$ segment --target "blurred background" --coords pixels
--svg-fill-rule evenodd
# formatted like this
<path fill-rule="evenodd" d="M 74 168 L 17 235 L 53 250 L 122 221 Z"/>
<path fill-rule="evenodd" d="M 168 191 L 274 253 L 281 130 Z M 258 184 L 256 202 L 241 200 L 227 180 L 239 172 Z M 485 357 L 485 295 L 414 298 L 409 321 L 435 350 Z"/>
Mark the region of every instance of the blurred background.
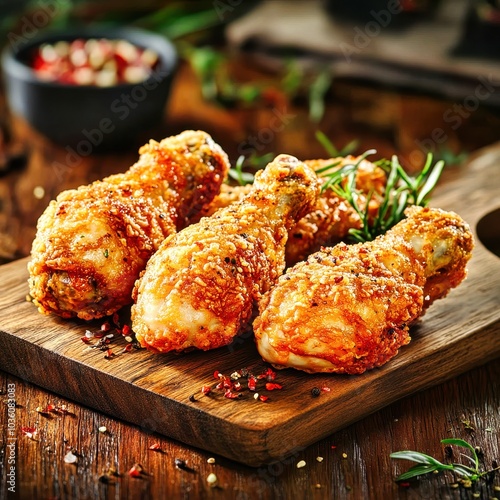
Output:
<path fill-rule="evenodd" d="M 0 91 L 0 263 L 28 255 L 39 215 L 59 192 L 126 169 L 136 160 L 138 146 L 151 138 L 158 140 L 186 129 L 204 129 L 227 151 L 233 164 L 240 155 L 245 156 L 245 169 L 261 168 L 274 154 L 289 153 L 302 159 L 361 153 L 375 147 L 378 158 L 398 154 L 403 165 L 411 172 L 421 167 L 428 152 L 445 161 L 450 168 L 459 168 L 472 153 L 500 140 L 500 2 L 496 0 L 333 0 L 195 0 L 191 1 L 121 0 L 0 0 L 0 40 L 3 50 L 16 50 L 46 33 L 63 29 L 77 34 L 85 27 L 108 29 L 135 27 L 154 32 L 173 42 L 179 58 L 160 123 L 122 143 L 112 151 L 93 150 L 75 155 L 75 145 L 53 142 L 24 117 L 13 112 L 2 81 Z M 81 117 L 67 110 L 77 125 Z"/>

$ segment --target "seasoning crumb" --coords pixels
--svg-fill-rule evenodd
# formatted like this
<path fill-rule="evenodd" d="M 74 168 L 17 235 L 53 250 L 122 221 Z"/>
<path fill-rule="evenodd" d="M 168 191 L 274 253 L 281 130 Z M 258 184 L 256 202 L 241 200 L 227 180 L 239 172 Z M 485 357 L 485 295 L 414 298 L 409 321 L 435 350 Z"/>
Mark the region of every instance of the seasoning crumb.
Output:
<path fill-rule="evenodd" d="M 77 462 L 78 458 L 73 452 L 71 449 L 70 451 L 68 451 L 64 458 L 64 462 L 69 464 L 73 464 Z"/>
<path fill-rule="evenodd" d="M 321 462 L 323 461 L 323 457 L 319 456 L 317 457 L 316 458 L 317 462 Z"/>
<path fill-rule="evenodd" d="M 304 460 L 302 460 L 300 461 L 296 464 L 297 469 L 298 468 L 302 468 L 306 466 L 306 462 Z"/>
<path fill-rule="evenodd" d="M 321 394 L 321 390 L 317 387 L 313 387 L 311 390 L 311 394 L 313 397 L 317 397 Z"/>
<path fill-rule="evenodd" d="M 99 432 L 101 433 L 105 433 L 107 432 L 107 428 L 104 426 L 100 426 L 98 429 Z"/>
<path fill-rule="evenodd" d="M 45 189 L 42 187 L 44 186 L 36 186 L 33 190 L 33 194 L 36 199 L 41 200 L 45 195 Z"/>
<path fill-rule="evenodd" d="M 189 397 L 189 401 L 191 402 L 195 402 L 197 401 L 194 394 L 191 394 Z"/>
<path fill-rule="evenodd" d="M 500 486 L 496 485 L 494 487 L 494 491 L 496 491 L 500 492 Z"/>
<path fill-rule="evenodd" d="M 259 399 L 259 394 L 257 393 L 255 393 L 253 397 L 254 397 L 255 400 Z"/>
<path fill-rule="evenodd" d="M 455 489 L 459 487 L 459 484 L 457 483 L 453 483 L 449 486 L 454 489 Z"/>
<path fill-rule="evenodd" d="M 210 487 L 215 487 L 217 483 L 218 479 L 216 475 L 214 473 L 210 473 L 207 477 L 207 480 L 206 480 Z"/>
<path fill-rule="evenodd" d="M 207 459 L 207 463 L 212 464 L 214 464 L 216 462 L 215 458 L 211 457 Z"/>
<path fill-rule="evenodd" d="M 348 457 L 347 453 L 343 452 L 345 453 L 342 453 L 342 458 L 346 459 Z"/>
<path fill-rule="evenodd" d="M 476 492 L 472 494 L 472 497 L 475 498 L 480 498 L 480 493 L 478 492 Z"/>
<path fill-rule="evenodd" d="M 321 489 L 322 487 L 322 485 L 318 483 L 316 485 L 315 483 L 315 488 L 317 489 Z"/>

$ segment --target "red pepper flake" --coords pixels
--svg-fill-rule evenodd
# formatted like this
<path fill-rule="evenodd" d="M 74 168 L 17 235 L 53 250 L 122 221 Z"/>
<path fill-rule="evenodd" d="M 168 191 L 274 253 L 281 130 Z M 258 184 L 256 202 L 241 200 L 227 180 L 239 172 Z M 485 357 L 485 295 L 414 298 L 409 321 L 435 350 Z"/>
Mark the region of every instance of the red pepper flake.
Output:
<path fill-rule="evenodd" d="M 112 317 L 113 324 L 117 327 L 119 328 L 120 326 L 119 317 L 118 313 L 115 312 Z"/>
<path fill-rule="evenodd" d="M 123 351 L 124 352 L 131 352 L 133 348 L 133 347 L 132 343 L 127 344 L 124 348 Z"/>
<path fill-rule="evenodd" d="M 101 325 L 101 331 L 106 332 L 110 330 L 111 328 L 111 326 L 109 322 L 107 321 Z"/>
<path fill-rule="evenodd" d="M 343 281 L 344 277 L 342 276 L 338 276 L 334 278 L 334 283 L 337 284 Z"/>
<path fill-rule="evenodd" d="M 248 389 L 251 391 L 256 391 L 257 379 L 255 376 L 251 375 L 248 378 Z"/>
<path fill-rule="evenodd" d="M 100 332 L 96 332 L 94 335 L 94 336 L 96 339 L 100 339 L 104 337 L 104 333 Z"/>
<path fill-rule="evenodd" d="M 222 374 L 217 370 L 215 372 L 214 370 L 213 377 L 216 379 L 220 378 L 221 376 L 222 378 Z"/>
<path fill-rule="evenodd" d="M 331 445 L 331 449 L 335 449 L 338 447 L 335 445 Z"/>
<path fill-rule="evenodd" d="M 259 395 L 259 400 L 263 402 L 265 402 L 270 398 L 267 396 L 263 395 Z"/>
<path fill-rule="evenodd" d="M 266 386 L 266 390 L 272 391 L 273 390 L 280 390 L 282 389 L 282 385 L 278 383 L 268 382 L 267 381 L 265 388 Z"/>
<path fill-rule="evenodd" d="M 160 443 L 157 442 L 148 447 L 150 450 L 157 451 L 162 451 Z"/>
<path fill-rule="evenodd" d="M 226 390 L 224 394 L 225 397 L 229 399 L 236 399 L 242 396 L 242 394 L 241 393 L 233 392 L 230 390 Z"/>
<path fill-rule="evenodd" d="M 203 387 L 202 385 L 201 392 L 206 395 L 210 393 L 212 389 L 211 388 L 210 386 L 204 385 Z"/>
<path fill-rule="evenodd" d="M 37 431 L 36 427 L 32 427 L 24 426 L 21 428 L 22 433 L 28 437 L 28 438 L 32 439 L 37 432 Z"/>
<path fill-rule="evenodd" d="M 124 336 L 129 336 L 131 331 L 131 329 L 129 325 L 124 325 L 121 331 L 121 334 Z"/>
<path fill-rule="evenodd" d="M 47 404 L 45 408 L 41 407 L 38 407 L 36 410 L 37 412 L 42 414 L 43 415 L 47 415 L 51 412 L 55 410 L 55 407 L 51 404 Z"/>
<path fill-rule="evenodd" d="M 326 386 L 324 386 L 320 389 L 324 392 L 330 392 L 331 390 L 331 388 Z"/>
<path fill-rule="evenodd" d="M 400 481 L 399 486 L 404 488 L 408 488 L 410 487 L 410 483 L 408 482 L 401 482 Z"/>
<path fill-rule="evenodd" d="M 115 353 L 111 350 L 113 349 L 107 349 L 104 358 L 107 359 L 113 359 L 111 358 L 115 357 Z"/>
<path fill-rule="evenodd" d="M 86 343 L 84 344 L 89 344 L 91 343 L 91 339 L 88 337 L 84 336 L 82 337 L 81 338 L 82 342 Z"/>
<path fill-rule="evenodd" d="M 276 372 L 275 372 L 270 368 L 268 368 L 265 372 L 257 376 L 258 379 L 266 379 L 269 381 L 273 381 L 276 377 Z"/>
<path fill-rule="evenodd" d="M 128 472 L 129 476 L 136 478 L 141 477 L 144 472 L 144 470 L 142 466 L 136 462 Z"/>

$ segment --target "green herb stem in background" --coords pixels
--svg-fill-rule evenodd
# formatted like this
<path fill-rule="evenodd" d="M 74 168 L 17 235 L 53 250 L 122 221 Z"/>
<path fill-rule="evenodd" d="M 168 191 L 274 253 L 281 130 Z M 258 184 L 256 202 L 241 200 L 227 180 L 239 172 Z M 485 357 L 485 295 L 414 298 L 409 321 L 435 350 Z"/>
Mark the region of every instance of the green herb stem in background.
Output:
<path fill-rule="evenodd" d="M 392 453 L 390 457 L 394 459 L 401 459 L 415 462 L 416 464 L 407 471 L 399 475 L 396 479 L 398 482 L 407 480 L 433 472 L 451 472 L 460 477 L 462 482 L 473 483 L 487 478 L 496 471 L 500 469 L 500 467 L 488 470 L 482 470 L 480 464 L 479 458 L 476 450 L 471 444 L 464 440 L 456 438 L 450 438 L 441 440 L 442 444 L 459 446 L 465 448 L 470 452 L 470 456 L 461 454 L 470 461 L 472 465 L 465 465 L 461 463 L 457 463 L 445 464 L 434 458 L 426 454 L 414 451 L 400 451 Z"/>
<path fill-rule="evenodd" d="M 404 211 L 410 205 L 424 206 L 428 204 L 430 195 L 437 183 L 445 166 L 442 160 L 434 164 L 432 154 L 428 154 L 426 163 L 420 173 L 414 177 L 409 175 L 400 164 L 397 156 L 393 156 L 391 160 L 382 159 L 373 163 L 386 172 L 386 182 L 383 194 L 372 191 L 368 193 L 362 192 L 356 188 L 356 177 L 359 165 L 370 155 L 375 154 L 376 150 L 369 150 L 341 168 L 333 170 L 340 162 L 335 162 L 316 171 L 326 180 L 322 187 L 322 192 L 329 189 L 349 203 L 359 216 L 362 225 L 359 229 L 351 228 L 348 233 L 349 239 L 353 242 L 362 242 L 371 241 L 405 218 Z M 316 137 L 331 157 L 343 156 L 344 151 L 338 151 L 325 134 L 318 130 Z M 377 206 L 375 214 L 370 202 L 376 198 Z"/>
<path fill-rule="evenodd" d="M 239 156 L 234 167 L 230 169 L 228 173 L 230 178 L 236 181 L 240 185 L 252 184 L 254 181 L 255 172 L 263 168 L 273 159 L 274 155 L 273 153 L 269 153 L 260 156 L 256 154 L 252 154 L 247 159 L 243 155 Z M 253 172 L 247 170 L 253 170 Z"/>

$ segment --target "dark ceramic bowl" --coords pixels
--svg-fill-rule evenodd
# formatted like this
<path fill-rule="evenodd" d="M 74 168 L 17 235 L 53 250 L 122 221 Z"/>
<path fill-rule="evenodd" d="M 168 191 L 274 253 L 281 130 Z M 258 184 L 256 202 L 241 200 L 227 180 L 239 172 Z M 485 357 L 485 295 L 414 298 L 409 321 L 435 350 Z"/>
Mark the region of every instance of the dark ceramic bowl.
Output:
<path fill-rule="evenodd" d="M 177 62 L 177 53 L 172 43 L 162 36 L 142 30 L 124 28 L 120 29 L 93 29 L 68 32 L 51 32 L 14 48 L 8 47 L 1 58 L 7 98 L 11 111 L 25 119 L 30 125 L 53 141 L 63 146 L 70 147 L 80 156 L 86 156 L 96 151 L 126 148 L 150 131 L 161 124 Z M 54 43 L 61 40 L 70 42 L 78 38 L 86 39 L 99 38 L 125 40 L 140 48 L 153 50 L 160 58 L 151 76 L 139 84 L 122 83 L 109 87 L 65 84 L 41 80 L 28 63 L 36 47 L 44 43 Z"/>

